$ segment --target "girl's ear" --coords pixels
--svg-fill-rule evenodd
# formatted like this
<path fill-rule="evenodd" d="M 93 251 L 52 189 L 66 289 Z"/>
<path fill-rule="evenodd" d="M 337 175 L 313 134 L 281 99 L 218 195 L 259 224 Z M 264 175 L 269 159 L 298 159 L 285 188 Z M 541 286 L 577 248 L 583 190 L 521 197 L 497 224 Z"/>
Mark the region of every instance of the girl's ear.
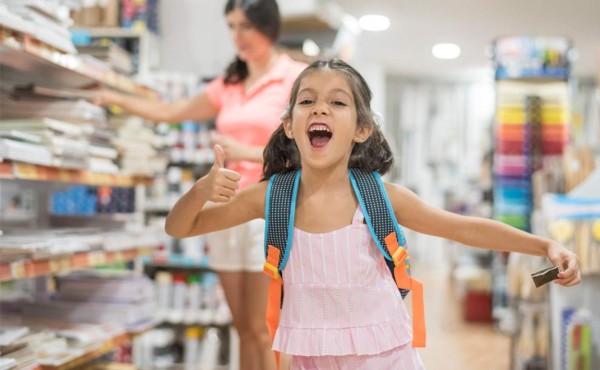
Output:
<path fill-rule="evenodd" d="M 370 125 L 360 125 L 360 123 L 357 127 L 354 137 L 354 142 L 358 143 L 362 143 L 366 141 L 371 135 L 373 131 L 373 127 Z"/>
<path fill-rule="evenodd" d="M 293 139 L 293 134 L 291 121 L 288 117 L 288 119 L 286 119 L 282 122 L 285 134 L 289 139 Z"/>

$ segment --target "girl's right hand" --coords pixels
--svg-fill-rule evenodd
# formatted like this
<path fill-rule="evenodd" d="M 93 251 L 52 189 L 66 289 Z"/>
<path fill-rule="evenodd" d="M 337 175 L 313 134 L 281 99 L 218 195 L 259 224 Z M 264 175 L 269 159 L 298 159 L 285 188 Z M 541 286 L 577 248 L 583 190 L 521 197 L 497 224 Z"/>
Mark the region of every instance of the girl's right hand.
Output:
<path fill-rule="evenodd" d="M 215 161 L 209 173 L 198 181 L 196 184 L 204 199 L 219 203 L 230 201 L 236 194 L 236 192 L 239 187 L 240 174 L 234 171 L 224 168 L 225 155 L 223 148 L 219 145 L 214 145 Z"/>

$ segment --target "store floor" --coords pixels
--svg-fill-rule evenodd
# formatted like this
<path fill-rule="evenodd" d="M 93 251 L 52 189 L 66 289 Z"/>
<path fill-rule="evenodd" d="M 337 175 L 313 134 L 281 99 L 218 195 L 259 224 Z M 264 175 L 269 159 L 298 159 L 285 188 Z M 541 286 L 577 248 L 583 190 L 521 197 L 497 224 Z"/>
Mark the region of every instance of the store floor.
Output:
<path fill-rule="evenodd" d="M 510 362 L 510 338 L 496 332 L 491 324 L 467 323 L 462 318 L 461 303 L 448 273 L 449 269 L 441 263 L 430 262 L 426 264 L 416 264 L 412 267 L 416 277 L 424 283 L 427 333 L 427 347 L 419 351 L 427 370 L 508 370 Z M 410 307 L 409 300 L 406 306 Z"/>

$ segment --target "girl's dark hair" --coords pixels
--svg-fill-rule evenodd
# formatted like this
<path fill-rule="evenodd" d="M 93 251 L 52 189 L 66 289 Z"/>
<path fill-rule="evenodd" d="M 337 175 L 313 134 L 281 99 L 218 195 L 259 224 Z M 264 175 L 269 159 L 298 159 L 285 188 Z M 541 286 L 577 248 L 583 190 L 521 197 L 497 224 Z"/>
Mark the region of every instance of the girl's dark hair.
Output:
<path fill-rule="evenodd" d="M 225 7 L 225 15 L 238 8 L 242 10 L 247 18 L 259 32 L 266 36 L 271 42 L 275 43 L 279 36 L 281 26 L 279 9 L 275 0 L 228 0 Z M 236 56 L 233 62 L 227 67 L 224 80 L 225 84 L 234 84 L 244 81 L 248 75 L 247 63 Z"/>
<path fill-rule="evenodd" d="M 329 60 L 318 60 L 309 65 L 297 78 L 292 88 L 289 102 L 284 113 L 281 117 L 282 121 L 293 119 L 292 112 L 297 100 L 297 97 L 301 82 L 305 77 L 317 71 L 326 70 L 336 71 L 344 74 L 351 88 L 356 106 L 358 127 L 367 127 L 372 129 L 372 134 L 364 143 L 355 143 L 351 153 L 348 167 L 371 171 L 376 171 L 383 175 L 389 171 L 393 164 L 393 153 L 376 120 L 375 115 L 371 108 L 372 93 L 365 80 L 358 71 L 340 59 L 331 59 Z M 287 138 L 282 123 L 271 137 L 264 151 L 263 180 L 269 179 L 273 174 L 290 172 L 301 168 L 300 154 L 294 140 Z"/>

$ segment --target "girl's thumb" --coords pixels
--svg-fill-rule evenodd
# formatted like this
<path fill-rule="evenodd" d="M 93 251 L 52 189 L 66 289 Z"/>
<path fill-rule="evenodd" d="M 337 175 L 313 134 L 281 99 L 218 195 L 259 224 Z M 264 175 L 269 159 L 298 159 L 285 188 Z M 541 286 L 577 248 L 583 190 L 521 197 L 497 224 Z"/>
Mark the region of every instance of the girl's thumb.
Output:
<path fill-rule="evenodd" d="M 225 154 L 223 148 L 219 145 L 218 144 L 214 146 L 215 161 L 213 167 L 214 168 L 223 168 L 224 166 L 225 158 Z"/>

